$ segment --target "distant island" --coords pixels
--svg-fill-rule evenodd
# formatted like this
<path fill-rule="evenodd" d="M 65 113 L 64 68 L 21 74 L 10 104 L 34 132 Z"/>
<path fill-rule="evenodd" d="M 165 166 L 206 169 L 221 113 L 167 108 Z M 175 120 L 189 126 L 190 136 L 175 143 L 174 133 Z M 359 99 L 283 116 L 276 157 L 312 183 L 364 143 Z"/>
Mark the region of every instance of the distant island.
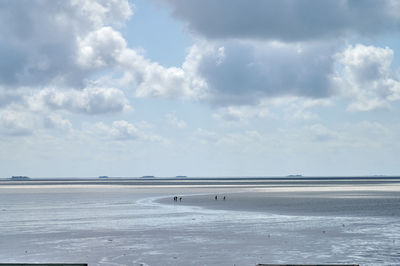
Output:
<path fill-rule="evenodd" d="M 28 180 L 31 179 L 27 176 L 13 176 L 12 175 L 11 180 Z"/>
<path fill-rule="evenodd" d="M 304 177 L 302 175 L 298 174 L 294 175 L 289 175 L 286 177 L 293 178 L 297 178 Z"/>
<path fill-rule="evenodd" d="M 155 176 L 149 175 L 145 175 L 147 176 L 143 176 L 140 178 L 155 178 Z"/>
<path fill-rule="evenodd" d="M 100 176 L 97 178 L 106 179 L 104 178 L 109 178 L 109 176 Z"/>
<path fill-rule="evenodd" d="M 183 175 L 180 175 L 176 176 L 176 178 L 187 178 L 187 176 Z"/>

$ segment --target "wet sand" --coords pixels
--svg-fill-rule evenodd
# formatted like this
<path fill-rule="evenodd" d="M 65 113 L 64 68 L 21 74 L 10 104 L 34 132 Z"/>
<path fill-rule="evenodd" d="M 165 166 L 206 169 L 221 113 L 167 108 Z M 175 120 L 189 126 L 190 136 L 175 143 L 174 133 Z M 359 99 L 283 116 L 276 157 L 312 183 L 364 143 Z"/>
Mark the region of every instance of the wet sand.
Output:
<path fill-rule="evenodd" d="M 338 216 L 355 216 L 359 217 L 372 216 L 395 216 L 400 217 L 400 192 L 381 192 L 359 191 L 355 193 L 342 192 L 328 193 L 323 195 L 319 192 L 309 192 L 305 193 L 297 192 L 252 192 L 230 193 L 217 194 L 219 199 L 215 201 L 215 194 L 188 196 L 183 196 L 181 201 L 175 202 L 170 198 L 164 198 L 157 201 L 164 204 L 169 204 L 204 207 L 209 209 L 260 212 L 267 213 L 287 215 L 308 215 L 317 216 L 321 215 Z M 227 200 L 222 200 L 224 195 Z"/>
<path fill-rule="evenodd" d="M 40 184 L 36 181 L 24 182 L 11 182 L 0 186 L 0 262 L 87 262 L 91 265 L 255 265 L 259 263 L 355 263 L 362 265 L 400 265 L 398 246 L 400 239 L 400 224 L 397 207 L 390 211 L 399 197 L 400 188 L 397 181 L 355 181 L 351 180 L 331 181 L 317 181 L 225 180 L 168 181 L 162 180 L 148 180 L 142 185 L 137 181 L 118 181 L 108 180 L 107 184 L 94 180 L 81 182 L 67 181 Z M 174 195 L 182 197 L 182 202 L 173 202 Z M 213 200 L 218 193 L 219 201 Z M 220 200 L 226 194 L 227 200 Z"/>
<path fill-rule="evenodd" d="M 288 181 L 284 180 L 279 182 L 265 182 L 260 186 L 245 182 L 240 185 L 233 186 L 228 190 L 223 190 L 219 191 L 216 189 L 214 194 L 192 195 L 186 195 L 182 197 L 182 201 L 175 202 L 170 198 L 159 199 L 158 202 L 165 204 L 177 204 L 189 206 L 197 206 L 210 209 L 245 211 L 261 212 L 268 213 L 290 215 L 304 215 L 355 216 L 360 217 L 369 216 L 377 216 L 400 217 L 400 182 L 395 180 L 301 180 L 294 184 L 295 181 Z M 214 200 L 216 195 L 219 200 Z M 225 195 L 226 200 L 222 200 Z"/>

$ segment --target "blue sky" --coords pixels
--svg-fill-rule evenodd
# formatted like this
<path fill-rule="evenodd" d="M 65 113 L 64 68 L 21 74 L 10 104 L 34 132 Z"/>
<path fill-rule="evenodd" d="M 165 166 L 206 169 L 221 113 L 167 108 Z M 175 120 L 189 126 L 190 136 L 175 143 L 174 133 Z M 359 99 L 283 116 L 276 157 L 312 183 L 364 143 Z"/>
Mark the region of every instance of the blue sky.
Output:
<path fill-rule="evenodd" d="M 400 171 L 397 156 L 400 149 L 400 108 L 399 45 L 400 5 L 395 1 L 300 1 L 178 0 L 26 1 L 2 1 L 0 12 L 0 176 L 25 175 L 36 177 L 81 177 L 105 175 L 123 177 L 149 175 L 164 176 L 186 175 L 191 176 L 282 176 L 290 174 L 317 175 L 398 175 Z"/>

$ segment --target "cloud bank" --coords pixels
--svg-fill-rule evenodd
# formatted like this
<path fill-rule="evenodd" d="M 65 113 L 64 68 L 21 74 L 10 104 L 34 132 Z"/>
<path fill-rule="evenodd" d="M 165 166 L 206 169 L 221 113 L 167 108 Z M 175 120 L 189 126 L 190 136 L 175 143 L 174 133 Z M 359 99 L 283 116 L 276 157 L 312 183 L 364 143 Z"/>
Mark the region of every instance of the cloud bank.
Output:
<path fill-rule="evenodd" d="M 0 43 L 0 106 L 27 98 L 30 107 L 37 108 L 45 107 L 54 110 L 66 110 L 74 113 L 91 114 L 116 113 L 131 108 L 128 97 L 152 97 L 193 99 L 217 106 L 258 105 L 268 98 L 295 97 L 307 99 L 321 99 L 342 96 L 350 101 L 349 110 L 365 111 L 389 106 L 390 102 L 398 100 L 398 78 L 390 66 L 394 54 L 390 48 L 370 47 L 361 44 L 350 47 L 346 41 L 350 36 L 375 36 L 382 33 L 397 30 L 400 22 L 400 5 L 393 1 L 356 1 L 352 0 L 328 1 L 309 0 L 300 2 L 291 0 L 271 1 L 254 1 L 250 4 L 239 1 L 161 1 L 153 0 L 162 6 L 168 6 L 173 16 L 184 22 L 192 33 L 195 42 L 181 66 L 167 68 L 146 58 L 139 52 L 131 48 L 118 30 L 134 13 L 127 0 L 72 1 L 10 1 L 0 6 L 0 33 L 2 37 Z M 22 97 L 9 91 L 25 91 L 33 92 L 33 97 Z M 359 65 L 354 64 L 351 53 L 364 58 Z M 374 78 L 367 87 L 363 77 L 371 78 L 371 70 Z"/>
<path fill-rule="evenodd" d="M 306 99 L 325 99 L 341 97 L 349 101 L 349 110 L 358 111 L 367 111 L 390 106 L 390 102 L 398 100 L 398 78 L 391 66 L 394 51 L 389 48 L 369 46 L 361 44 L 349 45 L 349 41 L 359 38 L 373 38 L 391 32 L 397 32 L 400 25 L 400 4 L 391 0 L 376 1 L 334 0 L 323 1 L 309 0 L 304 1 L 282 0 L 265 1 L 257 0 L 250 3 L 237 0 L 224 0 L 220 1 L 170 0 L 166 1 L 152 0 L 160 5 L 169 7 L 172 16 L 183 22 L 196 41 L 183 65 L 185 71 L 203 82 L 203 91 L 207 97 L 202 98 L 216 106 L 258 105 L 268 98 L 295 97 Z"/>
<path fill-rule="evenodd" d="M 400 24 L 400 6 L 396 1 L 388 0 L 377 1 L 369 0 L 364 1 L 350 0 L 329 0 L 325 1 L 311 0 L 300 1 L 292 0 L 275 0 L 269 1 L 257 0 L 249 2 L 238 0 L 222 0 L 218 1 L 208 0 L 201 1 L 193 0 L 152 0 L 161 4 L 167 1 L 172 11 L 172 15 L 186 23 L 190 30 L 208 39 L 249 39 L 280 40 L 286 42 L 308 41 L 322 38 L 335 39 L 341 36 L 360 35 L 369 35 L 396 29 Z"/>
<path fill-rule="evenodd" d="M 263 117 L 281 103 L 284 111 L 291 108 L 292 101 L 304 103 L 294 107 L 293 115 L 303 119 L 314 117 L 306 110 L 308 101 L 326 102 L 332 99 L 343 98 L 348 102 L 348 111 L 368 111 L 380 108 L 390 108 L 391 104 L 400 99 L 400 81 L 397 71 L 391 67 L 395 52 L 392 48 L 350 43 L 350 39 L 374 37 L 384 33 L 397 31 L 400 21 L 400 5 L 395 1 L 386 0 L 380 1 L 331 0 L 325 1 L 308 0 L 300 2 L 291 0 L 254 1 L 250 4 L 238 0 L 204 1 L 184 0 L 152 1 L 169 8 L 173 17 L 183 22 L 193 38 L 194 43 L 189 49 L 185 60 L 180 66 L 166 67 L 145 57 L 140 51 L 131 48 L 119 30 L 133 15 L 133 8 L 127 0 L 77 1 L 26 1 L 5 1 L 0 6 L 0 95 L 0 109 L 5 110 L 2 124 L 15 129 L 8 134 L 28 132 L 21 127 L 15 114 L 23 110 L 37 116 L 40 121 L 47 121 L 48 128 L 71 128 L 68 122 L 57 116 L 48 117 L 48 112 L 59 112 L 83 115 L 117 114 L 133 109 L 132 98 L 165 98 L 194 100 L 219 108 L 214 117 L 228 121 L 244 121 L 252 117 Z M 171 123 L 182 129 L 187 124 L 170 114 L 165 117 Z M 123 131 L 121 127 L 116 124 L 113 129 Z"/>

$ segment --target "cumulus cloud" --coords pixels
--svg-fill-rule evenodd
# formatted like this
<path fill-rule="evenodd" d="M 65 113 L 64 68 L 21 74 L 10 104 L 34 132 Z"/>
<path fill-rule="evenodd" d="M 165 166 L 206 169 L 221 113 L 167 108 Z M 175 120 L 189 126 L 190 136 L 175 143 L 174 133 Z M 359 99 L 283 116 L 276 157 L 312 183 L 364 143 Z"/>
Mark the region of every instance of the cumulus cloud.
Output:
<path fill-rule="evenodd" d="M 70 121 L 66 119 L 63 119 L 60 115 L 56 114 L 51 114 L 44 118 L 44 127 L 48 129 L 53 129 L 63 131 L 69 131 L 72 129 L 72 125 Z"/>
<path fill-rule="evenodd" d="M 375 34 L 379 32 L 397 28 L 400 24 L 400 5 L 392 0 L 375 1 L 371 0 L 362 1 L 354 0 L 329 0 L 325 1 L 311 0 L 300 1 L 292 0 L 274 0 L 270 1 L 258 0 L 249 2 L 238 0 L 222 0 L 218 1 L 210 0 L 199 1 L 195 0 L 152 0 L 163 4 L 167 2 L 171 8 L 173 16 L 185 22 L 190 30 L 209 39 L 224 39 L 228 38 L 237 39 L 264 39 L 268 40 L 297 41 L 326 38 L 334 38 L 356 34 L 365 35 Z"/>
<path fill-rule="evenodd" d="M 111 137 L 120 140 L 134 140 L 138 138 L 139 138 L 138 130 L 134 125 L 129 123 L 126 121 L 114 121 L 111 127 L 108 126 L 101 122 L 100 122 L 95 125 L 96 129 L 100 130 L 100 132 L 102 132 Z"/>
<path fill-rule="evenodd" d="M 122 111 L 127 105 L 121 89 L 132 90 L 136 97 L 183 97 L 196 98 L 198 94 L 195 90 L 198 86 L 195 79 L 181 67 L 173 67 L 167 68 L 149 60 L 135 50 L 128 47 L 124 38 L 116 28 L 127 20 L 132 14 L 132 10 L 127 0 L 43 1 L 20 1 L 6 3 L 0 6 L 0 87 L 1 96 L 5 90 L 25 90 L 25 95 L 35 89 L 43 102 L 54 109 L 66 109 L 71 111 L 92 114 Z M 88 88 L 93 83 L 102 88 Z M 103 87 L 114 87 L 107 90 Z M 119 80 L 114 77 L 123 76 Z"/>
<path fill-rule="evenodd" d="M 96 114 L 120 112 L 131 108 L 124 92 L 129 91 L 136 97 L 182 98 L 199 100 L 224 108 L 218 115 L 226 120 L 244 120 L 237 110 L 229 109 L 233 106 L 260 106 L 266 99 L 289 98 L 320 100 L 343 94 L 352 99 L 351 110 L 369 110 L 384 106 L 400 98 L 398 76 L 389 68 L 393 58 L 393 50 L 359 45 L 350 47 L 343 52 L 345 38 L 351 34 L 370 35 L 396 28 L 400 20 L 400 5 L 390 0 L 377 1 L 333 0 L 323 1 L 307 0 L 300 3 L 292 0 L 255 1 L 250 4 L 239 1 L 166 1 L 172 9 L 173 15 L 184 21 L 196 32 L 193 45 L 181 66 L 165 67 L 144 57 L 140 52 L 130 48 L 118 29 L 133 13 L 128 0 L 76 1 L 9 1 L 0 7 L 0 107 L 25 98 L 33 109 L 67 110 L 75 113 Z M 298 116 L 309 117 L 313 116 L 302 112 Z M 10 94 L 10 88 L 19 93 Z M 360 19 L 367 14 L 369 19 Z"/>
<path fill-rule="evenodd" d="M 332 101 L 329 99 L 318 99 L 299 97 L 280 97 L 278 98 L 264 99 L 260 101 L 260 103 L 256 105 L 247 105 L 239 106 L 233 105 L 219 108 L 217 112 L 213 116 L 214 118 L 223 120 L 231 124 L 239 124 L 237 123 L 245 124 L 252 119 L 260 119 L 269 118 L 275 120 L 313 120 L 318 119 L 318 115 L 314 111 L 315 108 L 328 106 L 332 105 Z"/>
<path fill-rule="evenodd" d="M 21 110 L 9 108 L 0 112 L 0 135 L 18 137 L 22 137 L 27 136 L 36 135 L 36 133 L 42 133 L 49 132 L 49 130 L 55 130 L 61 132 L 70 132 L 72 129 L 72 124 L 69 120 L 64 118 L 57 114 L 53 113 L 46 115 L 39 113 L 33 113 Z"/>
<path fill-rule="evenodd" d="M 237 104 L 257 104 L 264 98 L 287 96 L 301 96 L 315 98 L 328 97 L 334 93 L 334 89 L 331 84 L 331 77 L 333 71 L 335 47 L 325 43 L 301 44 L 290 44 L 278 42 L 248 42 L 228 41 L 208 45 L 205 49 L 197 48 L 192 50 L 190 57 L 194 59 L 190 63 L 194 72 L 206 82 L 207 86 L 208 99 L 216 104 L 222 105 Z"/>
<path fill-rule="evenodd" d="M 36 119 L 30 115 L 26 113 L 9 110 L 5 110 L 0 113 L 0 134 L 8 136 L 25 136 L 32 135 L 34 131 L 36 125 Z"/>
<path fill-rule="evenodd" d="M 216 113 L 212 116 L 217 119 L 221 119 L 230 123 L 249 122 L 247 121 L 251 118 L 263 118 L 269 116 L 271 116 L 269 109 L 264 106 L 260 104 L 261 105 L 251 106 L 230 106 L 219 108 L 217 113 Z"/>
<path fill-rule="evenodd" d="M 128 1 L 123 0 L 119 1 L 112 0 L 92 1 L 87 0 L 83 1 L 54 1 L 50 0 L 44 1 L 7 1 L 0 6 L 0 83 L 8 87 L 29 86 L 41 86 L 51 83 L 68 86 L 80 86 L 88 76 L 88 70 L 84 71 L 78 63 L 80 40 L 95 35 L 98 30 L 108 25 L 116 25 L 126 20 L 132 13 Z"/>
<path fill-rule="evenodd" d="M 218 115 L 228 120 L 242 120 L 243 115 L 239 115 L 238 109 L 231 106 L 259 106 L 269 100 L 278 99 L 302 99 L 303 103 L 297 104 L 297 117 L 312 118 L 313 114 L 304 112 L 307 104 L 314 103 L 325 105 L 334 97 L 346 97 L 351 103 L 348 110 L 359 111 L 365 111 L 390 106 L 390 102 L 400 100 L 400 78 L 398 72 L 392 69 L 394 51 L 388 47 L 383 48 L 359 44 L 345 47 L 341 42 L 334 43 L 318 42 L 292 43 L 285 43 L 273 41 L 243 41 L 235 40 L 212 42 L 201 41 L 192 47 L 182 68 L 186 74 L 190 73 L 201 84 L 202 100 L 206 100 L 214 105 L 226 108 Z"/>
<path fill-rule="evenodd" d="M 143 131 L 140 127 L 128 122 L 124 120 L 115 121 L 109 126 L 102 122 L 99 122 L 93 125 L 87 125 L 85 131 L 91 134 L 110 139 L 118 141 L 133 141 L 138 140 L 142 141 L 159 142 L 165 142 L 165 140 L 160 136 L 150 133 Z"/>
<path fill-rule="evenodd" d="M 245 41 L 238 39 L 213 41 L 196 39 L 196 44 L 192 46 L 185 60 L 181 66 L 166 68 L 156 62 L 152 62 L 133 49 L 129 48 L 123 36 L 114 28 L 124 22 L 133 14 L 127 0 L 80 1 L 15 1 L 11 4 L 0 8 L 4 15 L 1 19 L 0 34 L 5 37 L 0 42 L 0 57 L 4 55 L 4 66 L 0 68 L 0 84 L 7 88 L 37 88 L 38 102 L 53 109 L 61 109 L 90 114 L 124 111 L 128 105 L 121 90 L 113 88 L 130 89 L 136 97 L 180 97 L 206 101 L 218 105 L 254 105 L 266 98 L 293 96 L 316 98 L 328 97 L 335 93 L 331 83 L 334 66 L 333 56 L 336 52 L 338 44 L 321 41 L 306 42 L 260 41 L 260 37 Z M 267 5 L 272 2 L 254 2 L 249 8 L 262 11 L 265 17 L 272 16 L 266 8 L 256 9 L 257 5 Z M 176 1 L 171 5 L 198 5 L 193 1 L 183 2 Z M 240 8 L 243 3 L 236 2 L 229 4 L 229 8 Z M 290 2 L 286 2 L 287 7 L 294 5 L 294 13 L 301 5 Z M 26 32 L 21 21 L 29 22 L 30 31 Z M 87 88 L 91 82 L 95 82 L 100 89 Z M 224 1 L 215 3 L 216 9 L 221 8 Z M 15 17 L 6 14 L 19 14 L 20 18 L 16 22 Z M 204 5 L 204 11 L 212 3 L 207 1 Z M 115 79 L 112 73 L 116 73 L 121 78 Z M 108 73 L 109 79 L 105 78 L 103 73 Z M 11 29 L 3 25 L 13 25 Z M 22 2 L 26 5 L 22 11 Z M 58 89 L 44 89 L 49 87 Z"/>
<path fill-rule="evenodd" d="M 205 87 L 204 82 L 198 80 L 197 75 L 189 70 L 185 69 L 185 65 L 182 67 L 172 67 L 166 68 L 155 62 L 150 61 L 134 50 L 130 49 L 125 49 L 120 55 L 118 60 L 120 65 L 125 71 L 123 76 L 119 82 L 121 86 L 135 89 L 135 96 L 140 97 L 188 98 L 191 99 L 196 99 L 201 98 Z"/>
<path fill-rule="evenodd" d="M 283 114 L 283 118 L 287 120 L 295 119 L 298 120 L 315 120 L 319 118 L 318 113 L 315 112 L 315 109 L 322 107 L 327 107 L 332 105 L 333 101 L 329 98 L 312 99 L 308 98 L 290 97 L 275 99 L 271 101 L 267 101 L 263 104 L 267 104 L 273 107 L 273 112 L 277 113 L 278 110 L 284 110 Z"/>
<path fill-rule="evenodd" d="M 400 6 L 396 1 L 388 0 L 378 1 L 334 0 L 322 1 L 308 0 L 299 2 L 291 0 L 255 1 L 249 3 L 237 0 L 232 1 L 228 0 L 217 1 L 171 0 L 166 1 L 152 0 L 160 4 L 170 6 L 173 16 L 184 22 L 195 37 L 196 43 L 191 49 L 182 68 L 185 77 L 191 76 L 191 80 L 197 80 L 197 86 L 187 83 L 186 87 L 201 88 L 201 98 L 218 106 L 258 105 L 266 99 L 295 97 L 317 99 L 341 96 L 349 97 L 352 103 L 348 109 L 355 110 L 369 110 L 380 107 L 387 106 L 389 102 L 399 99 L 398 77 L 390 68 L 394 53 L 388 48 L 381 50 L 360 45 L 346 49 L 344 45 L 346 39 L 356 36 L 368 37 L 391 31 L 396 31 L 400 23 Z M 225 112 L 225 118 L 241 119 L 238 116 L 234 117 L 232 112 Z M 344 70 L 338 71 L 336 65 Z"/>
<path fill-rule="evenodd" d="M 351 102 L 349 109 L 355 111 L 366 111 L 389 106 L 390 102 L 400 100 L 400 78 L 398 74 L 392 70 L 391 66 L 394 54 L 393 50 L 387 47 L 383 48 L 358 44 L 358 45 L 348 47 L 344 52 L 337 54 L 337 59 L 339 63 L 338 77 L 336 78 L 337 86 L 341 89 L 341 93 L 346 97 L 350 98 Z"/>
<path fill-rule="evenodd" d="M 128 47 L 126 41 L 118 29 L 132 14 L 132 10 L 127 0 L 108 0 L 60 1 L 56 0 L 32 1 L 8 1 L 0 5 L 0 108 L 8 110 L 1 113 L 0 126 L 0 134 L 10 136 L 28 136 L 37 131 L 54 130 L 61 132 L 72 132 L 72 122 L 61 116 L 70 113 L 90 115 L 114 114 L 133 109 L 127 97 L 127 92 L 137 97 L 180 97 L 197 98 L 204 84 L 196 80 L 197 76 L 182 67 L 164 67 L 156 62 L 152 62 L 135 50 Z M 132 124 L 122 120 L 108 125 L 99 122 L 95 127 L 98 132 L 102 132 L 102 136 L 112 140 L 138 140 L 160 142 L 167 142 L 162 137 L 147 131 L 149 126 L 144 123 Z M 171 116 L 168 121 L 181 128 L 186 126 L 185 122 Z"/>
<path fill-rule="evenodd" d="M 59 90 L 52 88 L 42 90 L 32 96 L 28 97 L 27 101 L 33 110 L 42 110 L 46 108 L 53 110 L 67 110 L 73 112 L 87 114 L 99 114 L 117 112 L 131 109 L 128 101 L 124 94 L 121 90 L 114 88 L 88 87 L 82 90 Z"/>
<path fill-rule="evenodd" d="M 79 65 L 86 69 L 93 69 L 110 66 L 115 66 L 120 55 L 126 47 L 126 43 L 124 39 L 120 33 L 116 31 L 111 27 L 107 26 L 108 27 L 103 27 L 95 31 L 91 32 L 86 36 L 78 41 L 78 53 L 77 60 Z"/>

